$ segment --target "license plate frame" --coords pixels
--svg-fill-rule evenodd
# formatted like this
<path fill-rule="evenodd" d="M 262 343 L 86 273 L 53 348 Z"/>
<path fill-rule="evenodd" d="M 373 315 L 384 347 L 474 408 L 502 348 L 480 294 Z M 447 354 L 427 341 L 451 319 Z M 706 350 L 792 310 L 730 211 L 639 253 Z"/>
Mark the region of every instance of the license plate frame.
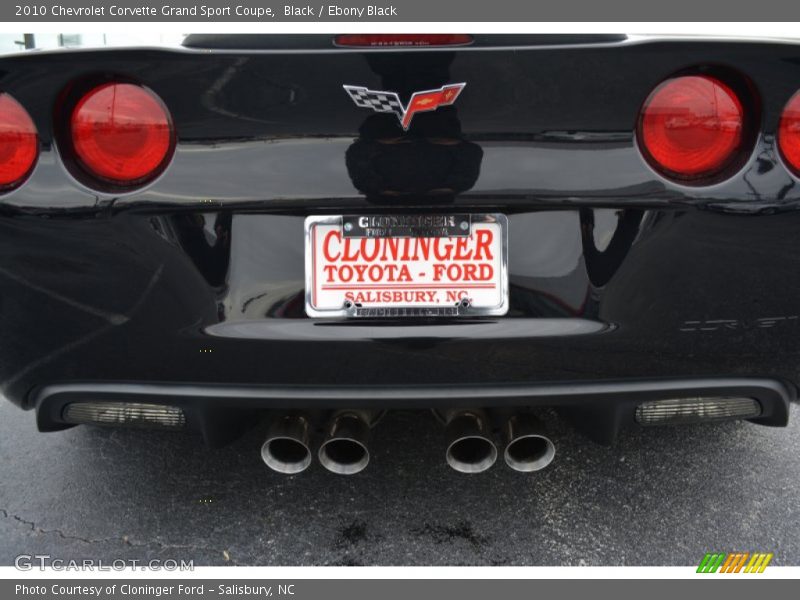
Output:
<path fill-rule="evenodd" d="M 508 312 L 509 299 L 508 248 L 508 218 L 502 213 L 475 213 L 454 215 L 445 213 L 427 214 L 404 215 L 313 215 L 306 218 L 304 223 L 305 243 L 305 307 L 307 316 L 315 318 L 381 318 L 400 319 L 412 317 L 416 318 L 502 316 Z M 398 228 L 399 235 L 393 235 L 391 227 L 387 235 L 375 234 L 376 229 L 369 234 L 354 237 L 373 238 L 387 237 L 396 239 L 415 238 L 447 238 L 448 241 L 470 236 L 472 232 L 481 229 L 489 229 L 499 234 L 499 239 L 491 241 L 493 248 L 500 250 L 499 261 L 493 255 L 492 270 L 494 287 L 490 292 L 494 294 L 491 304 L 466 302 L 452 303 L 447 302 L 434 305 L 404 304 L 373 306 L 344 301 L 341 306 L 320 306 L 317 296 L 317 266 L 315 240 L 316 226 L 338 227 L 342 242 L 345 238 L 344 225 L 361 217 L 378 218 L 382 224 L 387 219 L 403 219 L 403 225 Z M 417 231 L 423 235 L 414 235 L 408 228 L 408 221 L 416 219 L 427 224 L 437 222 L 435 217 L 445 218 L 452 226 L 452 219 L 463 219 L 455 227 L 466 222 L 469 228 L 466 234 L 455 233 L 453 227 L 423 228 Z M 428 281 L 416 285 L 434 285 Z M 464 286 L 463 281 L 460 286 L 454 286 L 453 290 Z M 455 262 L 447 259 L 446 264 Z M 352 233 L 346 237 L 353 237 Z"/>

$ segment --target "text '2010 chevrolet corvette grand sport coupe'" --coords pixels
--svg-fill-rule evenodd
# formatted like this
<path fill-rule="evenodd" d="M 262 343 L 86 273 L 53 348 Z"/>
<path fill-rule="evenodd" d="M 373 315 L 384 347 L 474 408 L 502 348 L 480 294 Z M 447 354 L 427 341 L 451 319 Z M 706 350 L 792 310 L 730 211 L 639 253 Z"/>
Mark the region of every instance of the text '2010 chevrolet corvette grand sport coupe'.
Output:
<path fill-rule="evenodd" d="M 137 48 L 24 53 L 0 57 L 0 384 L 9 401 L 36 412 L 39 429 L 51 431 L 86 423 L 195 429 L 212 445 L 226 442 L 254 422 L 269 421 L 261 458 L 277 472 L 300 473 L 316 458 L 333 473 L 359 473 L 369 462 L 368 436 L 387 409 L 430 408 L 445 427 L 444 455 L 459 472 L 480 472 L 501 461 L 520 471 L 537 471 L 552 462 L 556 446 L 539 418 L 544 409 L 561 414 L 597 442 L 609 443 L 626 427 L 736 419 L 785 426 L 800 378 L 800 45 L 785 41 L 633 38 L 619 35 L 465 35 L 193 36 L 173 49 Z"/>

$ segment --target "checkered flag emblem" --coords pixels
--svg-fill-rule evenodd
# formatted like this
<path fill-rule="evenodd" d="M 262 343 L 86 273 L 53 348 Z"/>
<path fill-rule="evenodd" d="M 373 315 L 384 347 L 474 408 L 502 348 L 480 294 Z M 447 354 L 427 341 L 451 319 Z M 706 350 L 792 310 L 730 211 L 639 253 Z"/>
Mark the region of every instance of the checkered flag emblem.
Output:
<path fill-rule="evenodd" d="M 405 109 L 397 94 L 393 92 L 375 91 L 362 87 L 345 85 L 344 88 L 358 107 L 371 109 L 376 112 L 389 113 L 395 113 L 401 120 L 405 113 Z"/>
<path fill-rule="evenodd" d="M 416 113 L 435 111 L 440 107 L 452 105 L 467 83 L 458 83 L 456 84 L 449 84 L 437 89 L 414 92 L 411 97 L 407 106 L 403 105 L 397 93 L 393 92 L 370 90 L 364 87 L 347 85 L 342 86 L 358 107 L 367 108 L 380 113 L 394 113 L 398 118 L 403 129 L 408 130 L 412 119 Z"/>

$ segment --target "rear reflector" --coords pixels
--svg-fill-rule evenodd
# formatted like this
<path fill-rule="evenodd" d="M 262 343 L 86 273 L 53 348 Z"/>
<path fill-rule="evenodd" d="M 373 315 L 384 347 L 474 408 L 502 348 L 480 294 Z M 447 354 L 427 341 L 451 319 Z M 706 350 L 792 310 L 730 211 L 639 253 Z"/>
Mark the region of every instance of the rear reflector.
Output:
<path fill-rule="evenodd" d="M 142 86 L 126 83 L 107 83 L 92 89 L 79 100 L 71 114 L 70 123 L 71 139 L 76 157 L 87 172 L 101 180 L 124 186 L 138 185 L 149 181 L 162 171 L 171 157 L 174 147 L 174 134 L 171 117 L 162 101 L 152 92 Z"/>
<path fill-rule="evenodd" d="M 142 403 L 102 402 L 82 402 L 69 404 L 65 408 L 63 414 L 64 421 L 76 424 L 96 424 L 150 427 L 181 428 L 185 426 L 185 415 L 180 408 L 172 406 Z"/>
<path fill-rule="evenodd" d="M 645 402 L 636 407 L 635 420 L 642 425 L 672 424 L 691 423 L 714 420 L 743 419 L 756 417 L 761 414 L 761 406 L 757 400 L 750 398 L 724 397 L 699 397 L 695 398 L 668 399 Z"/>
<path fill-rule="evenodd" d="M 8 94 L 0 93 L 0 191 L 5 191 L 19 186 L 27 177 L 33 169 L 38 156 L 38 136 L 34 123 L 24 108 Z"/>
<path fill-rule="evenodd" d="M 742 144 L 745 115 L 741 101 L 733 90 L 718 79 L 703 75 L 692 75 L 672 78 L 659 85 L 648 97 L 641 111 L 637 133 L 639 144 L 644 156 L 654 168 L 669 177 L 685 180 L 706 178 L 720 173 L 738 157 Z"/>
<path fill-rule="evenodd" d="M 781 154 L 784 160 L 795 175 L 800 176 L 800 92 L 797 92 L 789 101 L 782 114 L 779 127 L 778 137 L 778 141 Z"/>
<path fill-rule="evenodd" d="M 460 34 L 345 34 L 336 36 L 334 40 L 334 45 L 344 47 L 372 48 L 377 47 L 419 47 L 442 46 L 462 46 L 471 44 L 473 40 L 472 35 Z"/>

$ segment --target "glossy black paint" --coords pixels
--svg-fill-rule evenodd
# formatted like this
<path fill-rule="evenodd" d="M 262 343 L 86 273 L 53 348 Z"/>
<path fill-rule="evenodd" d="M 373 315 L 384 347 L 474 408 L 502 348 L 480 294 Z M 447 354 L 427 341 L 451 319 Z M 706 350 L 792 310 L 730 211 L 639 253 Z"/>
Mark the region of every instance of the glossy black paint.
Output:
<path fill-rule="evenodd" d="M 721 41 L 613 41 L 588 44 L 393 51 L 329 50 L 298 51 L 107 50 L 44 53 L 0 58 L 0 87 L 27 107 L 41 133 L 42 154 L 29 182 L 0 198 L 0 380 L 6 397 L 29 408 L 37 388 L 58 383 L 108 381 L 323 386 L 512 384 L 704 377 L 753 376 L 798 383 L 800 359 L 800 249 L 800 189 L 777 155 L 773 139 L 782 107 L 800 85 L 800 45 Z M 452 321 L 336 321 L 307 319 L 304 311 L 303 218 L 310 214 L 448 211 L 502 212 L 509 215 L 511 309 L 507 317 Z M 752 84 L 760 131 L 745 165 L 729 179 L 711 186 L 682 186 L 656 175 L 636 149 L 634 131 L 639 107 L 654 86 L 673 73 L 709 66 L 734 70 Z M 179 138 L 173 162 L 156 182 L 139 191 L 117 195 L 95 191 L 73 179 L 63 165 L 55 121 L 76 82 L 125 77 L 153 88 L 171 110 Z M 417 115 L 405 135 L 394 117 L 357 108 L 341 88 L 343 83 L 398 91 L 406 101 L 411 92 L 463 81 L 468 84 L 455 106 Z"/>

